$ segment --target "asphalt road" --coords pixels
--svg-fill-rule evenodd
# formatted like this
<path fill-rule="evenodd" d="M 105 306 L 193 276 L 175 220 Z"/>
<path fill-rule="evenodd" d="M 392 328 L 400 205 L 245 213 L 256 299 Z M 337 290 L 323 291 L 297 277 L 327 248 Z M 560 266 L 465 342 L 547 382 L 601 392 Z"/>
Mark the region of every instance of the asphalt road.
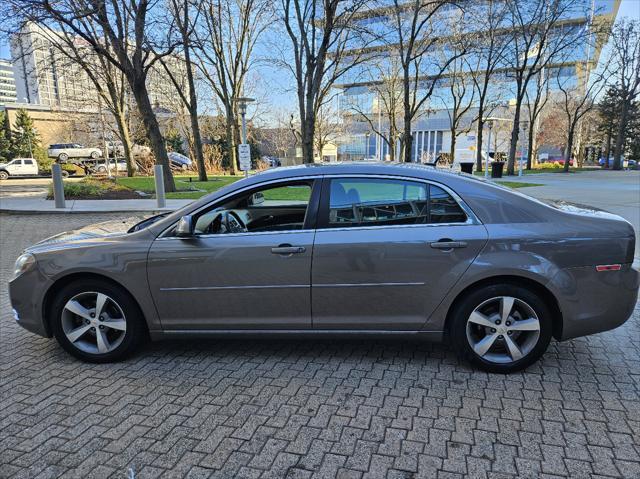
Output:
<path fill-rule="evenodd" d="M 474 371 L 445 346 L 394 340 L 267 340 L 174 341 L 151 344 L 126 362 L 102 365 L 81 363 L 67 355 L 54 341 L 31 335 L 13 322 L 6 288 L 15 259 L 24 247 L 56 233 L 121 215 L 0 215 L 0 478 L 126 478 L 134 471 L 136 478 L 419 478 L 476 479 L 555 478 L 640 478 L 640 309 L 618 330 L 561 343 L 553 342 L 542 360 L 522 373 L 505 376 Z"/>

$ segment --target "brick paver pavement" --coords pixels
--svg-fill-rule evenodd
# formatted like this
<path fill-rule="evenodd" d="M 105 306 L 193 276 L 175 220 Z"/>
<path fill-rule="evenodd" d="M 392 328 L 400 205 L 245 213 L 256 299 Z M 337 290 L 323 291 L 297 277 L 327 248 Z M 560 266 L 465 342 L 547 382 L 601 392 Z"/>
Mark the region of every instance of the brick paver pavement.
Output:
<path fill-rule="evenodd" d="M 114 216 L 62 215 L 34 215 L 26 216 L 0 216 L 1 263 L 0 332 L 0 478 L 69 477 L 128 477 L 131 469 L 137 477 L 276 477 L 385 477 L 500 478 L 523 477 L 640 477 L 640 323 L 638 314 L 618 330 L 564 343 L 553 343 L 542 361 L 520 375 L 500 376 L 473 371 L 442 346 L 399 341 L 359 341 L 245 340 L 164 342 L 147 346 L 140 354 L 123 363 L 107 365 L 83 364 L 66 355 L 56 343 L 25 332 L 12 321 L 5 285 L 21 248 L 54 233 Z"/>

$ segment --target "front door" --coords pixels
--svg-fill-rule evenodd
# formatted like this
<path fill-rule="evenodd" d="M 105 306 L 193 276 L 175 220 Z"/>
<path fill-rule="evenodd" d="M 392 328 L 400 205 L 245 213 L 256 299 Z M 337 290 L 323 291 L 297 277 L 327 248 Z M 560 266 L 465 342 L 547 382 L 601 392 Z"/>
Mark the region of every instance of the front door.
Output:
<path fill-rule="evenodd" d="M 164 330 L 307 329 L 311 327 L 310 306 L 310 278 L 315 216 L 309 209 L 313 181 L 271 185 L 271 186 L 238 195 L 214 205 L 193 216 L 195 231 L 193 237 L 183 239 L 172 236 L 171 232 L 155 241 L 150 251 L 148 261 L 148 281 Z"/>
<path fill-rule="evenodd" d="M 382 178 L 334 178 L 325 180 L 318 227 L 315 241 L 312 274 L 312 317 L 314 329 L 381 330 L 420 330 L 431 313 L 466 270 L 486 242 L 487 234 L 485 228 L 473 220 L 444 188 L 423 182 Z"/>

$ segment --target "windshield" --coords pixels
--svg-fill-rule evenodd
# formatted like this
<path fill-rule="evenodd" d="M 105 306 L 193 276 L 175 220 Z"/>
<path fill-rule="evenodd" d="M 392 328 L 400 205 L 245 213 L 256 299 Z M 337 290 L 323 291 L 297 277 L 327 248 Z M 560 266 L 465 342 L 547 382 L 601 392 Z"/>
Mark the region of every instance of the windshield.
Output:
<path fill-rule="evenodd" d="M 143 229 L 148 227 L 169 214 L 169 212 L 165 212 L 150 217 L 143 220 L 131 227 L 126 233 L 132 233 Z"/>

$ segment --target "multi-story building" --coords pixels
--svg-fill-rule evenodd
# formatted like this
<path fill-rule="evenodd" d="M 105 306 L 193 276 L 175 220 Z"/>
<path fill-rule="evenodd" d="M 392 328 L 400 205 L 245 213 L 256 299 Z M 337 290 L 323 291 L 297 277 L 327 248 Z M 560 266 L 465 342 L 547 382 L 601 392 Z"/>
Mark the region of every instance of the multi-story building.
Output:
<path fill-rule="evenodd" d="M 78 63 L 70 59 L 51 42 L 60 34 L 34 23 L 29 23 L 17 34 L 12 37 L 11 49 L 15 70 L 17 95 L 21 102 L 58 109 L 68 109 L 76 111 L 95 111 L 99 108 L 98 92 L 94 83 Z M 149 73 L 148 87 L 151 103 L 156 107 L 171 111 L 176 110 L 176 100 L 175 87 L 159 62 Z M 178 78 L 184 78 L 186 74 L 183 62 L 179 57 L 167 57 L 167 61 Z M 85 48 L 87 61 L 95 64 L 98 79 L 101 69 L 99 62 L 89 46 L 83 47 L 84 42 L 78 38 L 77 43 L 78 48 Z"/>
<path fill-rule="evenodd" d="M 389 135 L 389 98 L 383 98 L 384 82 L 390 83 L 389 72 L 394 70 L 399 75 L 399 65 L 392 65 L 398 54 L 396 24 L 390 9 L 399 8 L 390 2 L 378 0 L 377 7 L 363 12 L 357 20 L 378 39 L 368 43 L 365 49 L 353 49 L 354 54 L 362 58 L 362 50 L 370 52 L 369 58 L 343 76 L 339 85 L 339 109 L 349 126 L 348 133 L 339 141 L 338 155 L 340 159 L 389 158 L 390 145 L 381 137 Z M 588 74 L 597 64 L 602 46 L 608 36 L 591 32 L 590 25 L 610 25 L 614 22 L 621 0 L 581 0 L 558 21 L 558 28 L 585 32 L 585 40 L 565 50 L 561 58 L 550 62 L 540 74 L 549 78 L 560 78 L 563 85 L 576 85 L 588 81 Z M 437 70 L 412 71 L 410 75 L 419 77 L 417 98 L 433 85 L 432 93 L 412 122 L 413 149 L 410 161 L 432 161 L 441 153 L 448 153 L 451 145 L 452 97 L 450 85 L 458 80 L 449 72 L 455 62 L 434 80 Z M 490 83 L 490 100 L 495 107 L 492 114 L 505 119 L 505 125 L 496 125 L 490 151 L 508 152 L 509 118 L 513 116 L 513 107 L 515 84 L 512 71 L 506 62 L 498 68 Z M 463 21 L 459 8 L 453 4 L 444 6 L 433 18 L 429 35 L 437 35 L 439 39 L 439 52 L 427 54 L 421 64 L 434 66 L 451 54 L 454 35 L 450 34 Z M 475 125 L 479 110 L 469 97 L 474 85 L 466 84 L 469 110 L 463 116 L 457 130 L 455 152 L 458 148 L 472 150 L 477 148 Z M 483 23 L 476 21 L 483 16 L 475 10 L 472 31 L 462 29 L 457 34 L 482 36 Z M 396 125 L 402 133 L 402 95 L 399 77 L 395 86 L 398 121 Z M 477 9 L 489 4 L 485 0 L 473 0 Z M 470 76 L 474 61 L 471 52 L 472 60 L 464 63 Z M 548 87 L 552 94 L 557 81 L 547 81 Z M 396 159 L 400 156 L 400 141 L 395 143 Z M 507 35 L 513 32 L 507 27 L 499 29 Z M 534 89 L 537 80 L 533 79 L 528 86 Z"/>
<path fill-rule="evenodd" d="M 16 94 L 16 87 L 12 62 L 0 58 L 0 105 L 8 103 L 16 102 L 17 97 Z"/>

